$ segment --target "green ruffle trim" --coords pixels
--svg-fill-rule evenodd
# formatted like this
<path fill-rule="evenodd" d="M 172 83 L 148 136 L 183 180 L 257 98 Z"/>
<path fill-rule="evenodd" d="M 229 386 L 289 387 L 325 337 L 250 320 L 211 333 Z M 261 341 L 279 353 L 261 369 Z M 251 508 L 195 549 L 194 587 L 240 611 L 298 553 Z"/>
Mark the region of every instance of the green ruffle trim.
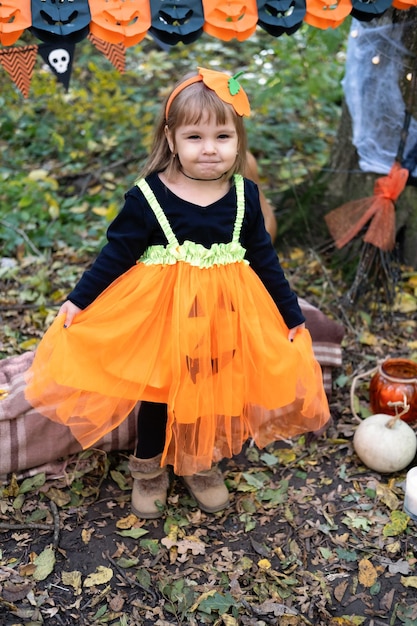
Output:
<path fill-rule="evenodd" d="M 208 268 L 217 265 L 225 265 L 240 262 L 249 263 L 244 259 L 245 251 L 239 242 L 219 243 L 213 244 L 209 249 L 200 244 L 189 241 L 185 241 L 181 246 L 174 243 L 170 244 L 166 247 L 162 245 L 150 246 L 140 258 L 137 263 L 143 263 L 149 265 L 157 264 L 168 265 L 173 265 L 180 261 L 202 268 Z"/>

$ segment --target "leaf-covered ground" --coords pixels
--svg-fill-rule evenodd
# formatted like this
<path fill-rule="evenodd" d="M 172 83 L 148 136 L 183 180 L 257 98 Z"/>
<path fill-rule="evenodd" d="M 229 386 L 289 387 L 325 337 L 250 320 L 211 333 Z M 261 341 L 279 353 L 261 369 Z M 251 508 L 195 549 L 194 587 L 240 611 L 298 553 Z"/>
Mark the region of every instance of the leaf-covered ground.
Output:
<path fill-rule="evenodd" d="M 339 305 L 346 288 L 337 273 L 326 268 L 316 254 L 294 250 L 283 261 L 299 294 L 345 325 L 342 369 L 334 373 L 334 390 L 331 402 L 333 422 L 324 437 L 281 442 L 261 451 L 249 445 L 236 458 L 222 462 L 232 499 L 228 510 L 211 516 L 201 512 L 177 479 L 173 479 L 166 516 L 156 521 L 138 520 L 129 509 L 131 481 L 127 468 L 128 451 L 107 455 L 98 451 L 85 452 L 70 460 L 64 479 L 48 481 L 43 474 L 21 481 L 13 477 L 0 488 L 0 620 L 1 626 L 34 625 L 109 624 L 113 626 L 214 624 L 218 626 L 311 625 L 417 626 L 417 526 L 403 511 L 405 469 L 395 474 L 381 475 L 363 466 L 353 450 L 352 439 L 359 418 L 353 415 L 350 394 L 353 379 L 389 355 L 417 359 L 416 272 L 403 270 L 393 311 L 375 314 L 358 306 L 348 312 Z M 16 263 L 4 259 L 0 276 L 0 350 L 2 358 L 33 348 L 55 313 L 56 307 L 82 270 L 80 258 L 68 249 L 50 259 L 24 257 Z M 354 396 L 354 412 L 364 418 L 369 412 L 368 395 L 369 377 L 362 378 Z"/>

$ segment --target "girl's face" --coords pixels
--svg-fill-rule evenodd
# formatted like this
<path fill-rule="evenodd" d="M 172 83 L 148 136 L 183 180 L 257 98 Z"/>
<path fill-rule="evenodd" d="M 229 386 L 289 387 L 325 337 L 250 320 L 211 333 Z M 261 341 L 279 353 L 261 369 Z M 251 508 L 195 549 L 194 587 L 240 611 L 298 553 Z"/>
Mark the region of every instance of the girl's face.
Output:
<path fill-rule="evenodd" d="M 171 152 L 177 154 L 182 169 L 188 176 L 199 179 L 207 180 L 216 178 L 229 171 L 234 165 L 238 150 L 238 138 L 232 114 L 228 113 L 224 124 L 218 124 L 214 116 L 204 115 L 199 123 L 183 125 L 178 126 L 174 134 L 166 127 L 166 136 Z"/>

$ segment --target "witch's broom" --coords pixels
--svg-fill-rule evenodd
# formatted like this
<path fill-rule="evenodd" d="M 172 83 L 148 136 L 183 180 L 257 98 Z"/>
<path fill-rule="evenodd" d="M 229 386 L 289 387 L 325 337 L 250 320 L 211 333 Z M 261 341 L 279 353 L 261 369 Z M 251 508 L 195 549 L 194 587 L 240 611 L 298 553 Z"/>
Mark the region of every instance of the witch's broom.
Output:
<path fill-rule="evenodd" d="M 378 178 L 375 182 L 373 196 L 348 202 L 325 215 L 325 221 L 338 249 L 346 245 L 369 223 L 367 230 L 363 238 L 364 243 L 362 247 L 355 277 L 351 286 L 345 297 L 346 304 L 351 305 L 357 301 L 362 294 L 382 290 L 387 304 L 392 304 L 395 296 L 395 285 L 398 279 L 393 263 L 393 253 L 396 241 L 395 202 L 405 187 L 409 176 L 409 170 L 403 166 L 403 155 L 412 113 L 412 107 L 417 81 L 417 71 L 413 71 L 408 101 L 397 154 L 393 165 L 388 175 Z"/>

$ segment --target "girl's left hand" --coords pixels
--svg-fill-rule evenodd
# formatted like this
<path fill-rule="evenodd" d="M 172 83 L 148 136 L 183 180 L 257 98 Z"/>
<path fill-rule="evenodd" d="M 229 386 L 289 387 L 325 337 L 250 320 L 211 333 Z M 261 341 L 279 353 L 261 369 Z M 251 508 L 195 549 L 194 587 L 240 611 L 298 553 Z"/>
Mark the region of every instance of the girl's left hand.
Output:
<path fill-rule="evenodd" d="M 297 333 L 297 332 L 301 332 L 304 328 L 305 330 L 305 323 L 303 323 L 290 329 L 288 334 L 288 338 L 290 342 L 293 342 L 294 339 Z"/>

